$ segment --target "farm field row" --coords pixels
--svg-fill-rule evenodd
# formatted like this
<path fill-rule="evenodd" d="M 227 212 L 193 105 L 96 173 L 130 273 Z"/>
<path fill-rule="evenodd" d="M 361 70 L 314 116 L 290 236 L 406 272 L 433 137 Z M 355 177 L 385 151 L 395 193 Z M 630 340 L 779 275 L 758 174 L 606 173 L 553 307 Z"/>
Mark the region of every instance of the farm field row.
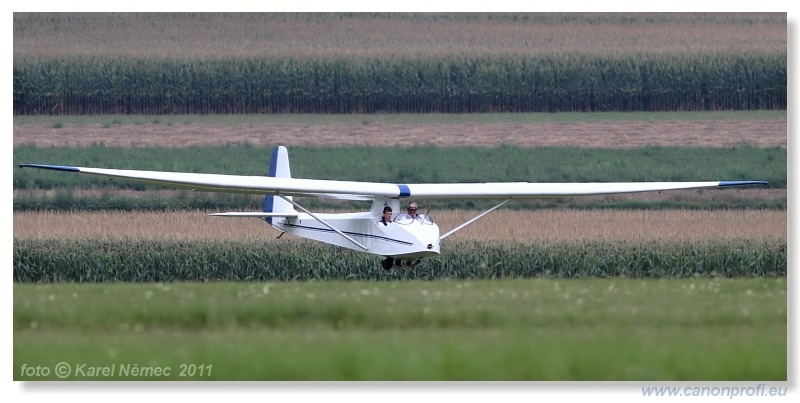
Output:
<path fill-rule="evenodd" d="M 420 113 L 641 111 L 786 109 L 786 52 L 774 54 L 665 54 L 588 56 L 584 55 L 444 56 L 425 58 L 415 57 L 359 60 L 347 57 L 310 60 L 246 58 L 182 60 L 159 60 L 118 57 L 64 58 L 37 60 L 14 58 L 13 113 L 18 115 L 63 114 L 122 114 L 335 113 Z"/>
<path fill-rule="evenodd" d="M 296 115 L 190 115 L 144 116 L 117 115 L 103 116 L 14 116 L 14 147 L 22 145 L 83 147 L 96 143 L 112 147 L 178 147 L 243 144 L 259 147 L 279 144 L 289 146 L 359 146 L 370 145 L 379 147 L 433 145 L 442 147 L 514 145 L 524 147 L 638 148 L 651 146 L 724 147 L 747 145 L 762 147 L 787 147 L 787 115 L 784 111 L 668 112 L 653 113 L 455 114 Z"/>
<path fill-rule="evenodd" d="M 786 57 L 787 35 L 785 13 L 574 14 L 548 13 L 524 14 L 473 13 L 468 14 L 270 14 L 161 13 L 100 15 L 81 13 L 71 14 L 23 13 L 14 15 L 14 115 L 109 114 L 145 114 L 399 113 L 550 112 L 786 109 Z"/>
<path fill-rule="evenodd" d="M 549 209 L 545 210 L 499 210 L 454 234 L 450 239 L 454 241 L 498 242 L 545 244 L 564 242 L 618 242 L 629 244 L 656 242 L 761 241 L 785 241 L 787 236 L 787 210 L 563 210 Z M 208 216 L 202 211 L 146 212 L 77 212 L 71 213 L 30 211 L 13 213 L 13 235 L 15 239 L 88 239 L 168 241 L 221 241 L 275 243 L 294 242 L 299 240 L 286 238 L 274 239 L 278 232 L 259 219 L 234 219 Z M 477 215 L 479 211 L 457 210 L 453 211 L 435 211 L 430 214 L 444 232 Z"/>
<path fill-rule="evenodd" d="M 257 219 L 230 219 L 206 216 L 203 212 L 103 213 L 51 213 L 19 212 L 14 215 L 14 282 L 92 282 L 337 280 L 378 280 L 519 278 L 622 277 L 648 278 L 781 277 L 787 274 L 786 210 L 701 210 L 697 211 L 601 210 L 535 210 L 530 211 L 498 211 L 447 239 L 443 244 L 441 258 L 425 260 L 414 269 L 383 271 L 375 256 L 291 237 L 275 238 L 278 233 Z M 441 228 L 449 229 L 475 215 L 477 211 L 455 211 L 439 215 Z"/>
<path fill-rule="evenodd" d="M 649 53 L 674 54 L 764 52 L 785 52 L 787 42 L 786 13 L 444 13 L 354 13 L 255 13 L 251 14 L 217 13 L 80 13 L 67 15 L 55 13 L 14 13 L 14 58 L 46 58 L 83 55 L 129 57 L 196 59 L 235 57 L 268 57 L 272 58 L 345 56 L 385 58 L 412 56 L 442 56 L 480 54 L 562 54 L 623 55 Z"/>

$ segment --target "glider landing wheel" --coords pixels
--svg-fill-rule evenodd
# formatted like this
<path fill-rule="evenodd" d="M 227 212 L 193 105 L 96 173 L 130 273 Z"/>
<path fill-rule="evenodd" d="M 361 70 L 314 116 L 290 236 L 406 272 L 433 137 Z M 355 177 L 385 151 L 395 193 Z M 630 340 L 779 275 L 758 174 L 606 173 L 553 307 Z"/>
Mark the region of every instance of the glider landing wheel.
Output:
<path fill-rule="evenodd" d="M 394 259 L 390 257 L 383 260 L 382 260 L 381 264 L 383 268 L 383 269 L 388 271 L 391 270 L 394 264 Z"/>

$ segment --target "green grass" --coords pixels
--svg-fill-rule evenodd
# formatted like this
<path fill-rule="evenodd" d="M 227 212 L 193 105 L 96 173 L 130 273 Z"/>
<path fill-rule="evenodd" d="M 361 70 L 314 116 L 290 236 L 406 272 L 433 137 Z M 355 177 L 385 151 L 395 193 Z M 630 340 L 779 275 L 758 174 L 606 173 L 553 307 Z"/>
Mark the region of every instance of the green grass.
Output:
<path fill-rule="evenodd" d="M 569 147 L 527 148 L 507 145 L 495 147 L 440 147 L 424 146 L 386 148 L 367 146 L 318 147 L 302 146 L 290 148 L 293 177 L 302 178 L 408 183 L 520 181 L 531 182 L 693 181 L 702 180 L 767 180 L 771 188 L 785 188 L 787 181 L 787 150 L 779 147 L 763 148 L 748 146 L 722 148 L 648 147 L 628 150 Z M 266 175 L 272 148 L 247 145 L 199 146 L 181 148 L 153 147 L 140 148 L 116 147 L 95 144 L 87 147 L 38 147 L 34 145 L 17 146 L 13 153 L 14 164 L 35 163 L 113 168 L 233 174 L 238 175 Z M 58 209 L 66 210 L 120 209 L 124 210 L 203 209 L 221 210 L 259 207 L 263 199 L 254 197 L 181 192 L 177 198 L 139 197 L 134 198 L 115 195 L 113 190 L 124 189 L 145 190 L 158 188 L 128 181 L 109 180 L 92 176 L 15 167 L 13 171 L 13 189 L 60 189 L 55 195 L 29 194 L 20 193 L 14 197 L 14 210 Z M 608 207 L 619 208 L 786 208 L 786 200 L 743 200 L 732 197 L 715 203 L 684 199 L 637 203 L 629 201 L 598 203 L 575 198 L 540 199 L 513 203 L 518 208 L 564 207 L 583 208 Z M 439 208 L 489 208 L 485 202 L 470 200 L 449 200 L 435 204 Z M 73 189 L 90 188 L 104 191 L 98 196 L 74 196 Z M 720 192 L 736 193 L 738 189 L 719 189 Z M 315 200 L 307 207 L 320 208 Z"/>
<path fill-rule="evenodd" d="M 720 148 L 704 147 L 648 147 L 629 150 L 569 147 L 552 147 L 530 148 L 504 145 L 496 147 L 443 147 L 422 145 L 410 147 L 374 147 L 370 146 L 328 147 L 297 146 L 289 148 L 293 177 L 304 178 L 370 181 L 395 183 L 511 181 L 547 182 L 748 180 L 755 179 L 770 181 L 770 187 L 786 188 L 787 150 L 779 147 L 763 148 L 748 146 Z M 273 147 L 256 147 L 248 145 L 198 146 L 181 148 L 161 147 L 132 148 L 95 145 L 85 147 L 39 147 L 32 145 L 14 147 L 13 163 L 41 163 L 76 166 L 252 175 L 266 175 Z M 49 188 L 61 186 L 107 187 L 122 186 L 143 190 L 145 186 L 89 176 L 15 167 L 13 171 L 14 188 Z"/>
<path fill-rule="evenodd" d="M 173 211 L 180 210 L 225 211 L 233 210 L 248 211 L 261 211 L 264 197 L 260 196 L 214 193 L 195 193 L 181 190 L 175 191 L 172 195 L 152 194 L 145 191 L 135 195 L 128 195 L 109 189 L 99 195 L 80 195 L 80 187 L 59 189 L 52 195 L 41 194 L 35 190 L 16 192 L 13 199 L 13 211 L 108 211 L 112 210 L 135 211 Z M 787 209 L 787 201 L 786 197 L 773 199 L 756 197 L 748 198 L 737 197 L 714 199 L 703 198 L 703 195 L 734 195 L 736 189 L 720 189 L 718 190 L 698 192 L 698 196 L 691 198 L 680 194 L 661 200 L 603 200 L 568 197 L 517 200 L 506 207 L 513 209 L 647 209 L 655 210 L 672 209 L 691 209 L 695 210 L 722 209 Z M 495 205 L 496 201 L 478 200 L 437 200 L 430 203 L 434 210 L 457 209 L 470 209 L 485 210 Z M 345 203 L 320 199 L 306 199 L 303 205 L 313 211 L 351 209 L 348 211 L 363 210 L 367 208 L 363 203 Z"/>
<path fill-rule="evenodd" d="M 286 380 L 785 380 L 787 376 L 786 278 L 753 279 L 626 280 L 622 279 L 454 281 L 217 283 L 81 284 L 14 284 L 14 380 L 58 379 L 52 371 L 58 362 L 69 363 L 74 380 L 120 379 L 116 377 L 75 376 L 75 365 L 100 366 L 130 366 L 171 368 L 171 376 L 148 379 Z M 184 378 L 179 376 L 181 364 L 204 366 L 211 374 Z M 51 369 L 49 377 L 24 376 L 23 368 L 38 367 Z"/>

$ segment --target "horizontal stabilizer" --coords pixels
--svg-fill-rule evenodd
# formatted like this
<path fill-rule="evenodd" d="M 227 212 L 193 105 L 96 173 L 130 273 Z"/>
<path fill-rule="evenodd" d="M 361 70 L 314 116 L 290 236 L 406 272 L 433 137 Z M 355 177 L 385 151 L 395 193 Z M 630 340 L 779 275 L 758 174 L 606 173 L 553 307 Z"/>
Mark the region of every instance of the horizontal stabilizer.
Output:
<path fill-rule="evenodd" d="M 299 216 L 299 213 L 292 211 L 290 212 L 235 212 L 215 213 L 207 214 L 210 216 L 237 217 L 254 217 L 258 218 L 273 217 L 281 217 L 294 218 Z"/>

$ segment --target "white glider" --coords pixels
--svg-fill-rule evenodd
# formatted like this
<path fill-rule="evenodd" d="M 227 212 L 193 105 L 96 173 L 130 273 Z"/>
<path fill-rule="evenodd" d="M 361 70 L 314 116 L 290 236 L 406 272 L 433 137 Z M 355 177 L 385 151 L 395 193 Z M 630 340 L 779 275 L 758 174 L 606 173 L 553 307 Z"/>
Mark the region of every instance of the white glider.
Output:
<path fill-rule="evenodd" d="M 382 265 L 387 270 L 394 266 L 415 265 L 422 258 L 440 255 L 440 241 L 515 198 L 531 198 L 611 194 L 754 185 L 766 185 L 765 181 L 636 182 L 590 183 L 530 183 L 526 182 L 401 184 L 291 178 L 288 153 L 285 147 L 279 146 L 274 150 L 268 176 L 250 176 L 110 169 L 37 164 L 20 164 L 24 167 L 91 174 L 126 180 L 192 190 L 265 195 L 263 211 L 219 213 L 210 215 L 233 217 L 256 217 L 264 220 L 280 231 L 323 242 L 370 253 L 384 257 Z M 414 218 L 406 214 L 397 214 L 400 210 L 400 199 L 434 199 L 468 198 L 503 199 L 500 203 L 442 235 L 437 225 L 428 217 L 421 215 Z M 368 212 L 335 214 L 315 214 L 293 200 L 293 196 L 372 201 L 372 208 Z M 384 207 L 390 207 L 393 213 L 391 222 L 385 225 L 381 220 Z"/>

